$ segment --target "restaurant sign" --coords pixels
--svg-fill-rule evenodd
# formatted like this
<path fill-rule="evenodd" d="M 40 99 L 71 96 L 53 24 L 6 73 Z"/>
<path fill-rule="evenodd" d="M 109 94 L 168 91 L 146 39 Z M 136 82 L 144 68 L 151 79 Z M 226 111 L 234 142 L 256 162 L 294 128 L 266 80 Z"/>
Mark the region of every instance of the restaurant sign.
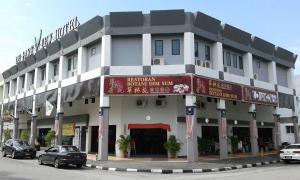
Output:
<path fill-rule="evenodd" d="M 242 87 L 239 85 L 223 81 L 210 79 L 201 77 L 199 76 L 194 76 L 193 79 L 193 88 L 194 92 L 196 95 L 205 96 L 217 97 L 225 99 L 236 100 L 241 100 L 243 99 L 242 92 Z"/>
<path fill-rule="evenodd" d="M 21 53 L 16 57 L 16 63 L 18 63 L 25 60 L 25 58 L 36 53 L 39 50 L 46 47 L 48 45 L 56 40 L 60 39 L 60 38 L 68 33 L 73 30 L 77 28 L 80 24 L 77 17 L 75 17 L 66 23 L 62 26 L 58 28 L 53 32 L 42 38 L 42 30 L 40 30 L 40 33 L 37 39 L 35 36 L 34 40 L 34 44 L 30 47 Z"/>
<path fill-rule="evenodd" d="M 278 104 L 278 97 L 276 92 L 252 87 L 243 87 L 244 99 L 244 101 L 260 104 L 274 105 L 277 106 Z"/>
<path fill-rule="evenodd" d="M 106 77 L 104 81 L 104 93 L 107 95 L 141 95 L 162 94 L 166 95 L 179 94 L 191 94 L 191 76 L 129 76 L 127 77 Z"/>

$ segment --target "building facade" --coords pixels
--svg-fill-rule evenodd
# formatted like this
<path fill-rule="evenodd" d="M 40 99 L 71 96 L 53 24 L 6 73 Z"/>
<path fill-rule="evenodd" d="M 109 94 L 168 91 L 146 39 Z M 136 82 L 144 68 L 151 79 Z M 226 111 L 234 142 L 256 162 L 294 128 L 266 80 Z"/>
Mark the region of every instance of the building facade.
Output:
<path fill-rule="evenodd" d="M 163 146 L 169 135 L 175 135 L 182 147 L 177 156 L 186 156 L 189 161 L 196 161 L 198 157 L 197 141 L 205 138 L 209 148 L 204 153 L 219 153 L 221 158 L 227 158 L 229 153 L 234 153 L 230 141 L 233 136 L 243 143 L 243 151 L 258 154 L 259 145 L 266 149 L 276 149 L 281 143 L 281 134 L 280 121 L 285 120 L 298 125 L 297 109 L 295 101 L 294 66 L 297 56 L 291 52 L 228 24 L 223 24 L 218 20 L 200 12 L 193 13 L 182 10 L 164 10 L 162 11 L 151 11 L 149 15 L 141 12 L 115 12 L 103 17 L 97 16 L 21 61 L 3 73 L 4 83 L 2 113 L 11 114 L 14 118 L 6 121 L 12 122 L 13 136 L 17 138 L 22 130 L 30 132 L 31 145 L 37 140 L 43 145 L 45 134 L 52 129 L 56 131 L 56 144 L 72 144 L 87 152 L 98 152 L 98 159 L 106 160 L 109 153 L 121 156 L 116 141 L 120 135 L 130 135 L 133 140 L 131 155 L 166 155 Z M 49 105 L 55 107 L 49 112 Z M 299 137 L 295 135 L 295 139 L 299 143 Z M 298 128 L 293 129 L 298 132 Z"/>

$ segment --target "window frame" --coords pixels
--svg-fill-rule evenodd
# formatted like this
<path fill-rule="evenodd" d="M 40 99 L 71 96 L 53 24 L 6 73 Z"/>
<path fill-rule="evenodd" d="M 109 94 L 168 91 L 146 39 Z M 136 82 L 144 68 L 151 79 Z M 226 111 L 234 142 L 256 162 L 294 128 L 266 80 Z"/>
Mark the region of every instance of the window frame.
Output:
<path fill-rule="evenodd" d="M 211 47 L 209 45 L 205 45 L 204 48 L 205 48 L 204 51 L 205 60 L 210 61 L 211 59 Z"/>
<path fill-rule="evenodd" d="M 231 62 L 231 53 L 228 51 L 224 52 L 227 54 L 225 56 L 226 60 L 226 66 L 229 66 L 230 67 L 232 63 Z M 228 59 L 228 57 L 229 57 L 229 58 Z"/>
<path fill-rule="evenodd" d="M 194 43 L 194 56 L 197 58 L 199 58 L 199 44 L 196 40 Z"/>
<path fill-rule="evenodd" d="M 238 67 L 238 55 L 233 53 L 232 56 L 232 66 L 237 69 Z"/>
<path fill-rule="evenodd" d="M 244 70 L 243 57 L 239 55 L 238 57 L 238 61 L 239 65 L 238 64 L 239 68 L 239 69 Z"/>
<path fill-rule="evenodd" d="M 155 40 L 154 43 L 155 41 L 154 46 L 154 52 L 155 56 L 163 56 L 164 51 L 162 50 L 164 49 L 163 46 L 163 40 Z M 158 46 L 161 42 L 161 53 L 157 53 L 160 52 L 158 50 L 159 46 Z"/>
<path fill-rule="evenodd" d="M 181 49 L 180 44 L 180 39 L 172 39 L 171 44 L 172 48 L 171 46 L 172 50 L 171 48 L 172 52 L 172 55 L 180 55 L 181 51 L 180 53 L 180 47 Z M 178 47 L 174 46 L 177 45 L 178 45 Z"/>

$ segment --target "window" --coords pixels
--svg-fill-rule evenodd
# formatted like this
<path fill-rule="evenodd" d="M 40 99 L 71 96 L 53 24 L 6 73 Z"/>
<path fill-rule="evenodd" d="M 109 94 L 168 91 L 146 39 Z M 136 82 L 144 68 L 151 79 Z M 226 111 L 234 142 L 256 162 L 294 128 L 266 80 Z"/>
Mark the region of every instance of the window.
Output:
<path fill-rule="evenodd" d="M 211 59 L 210 54 L 210 47 L 211 46 L 205 45 L 205 60 L 210 60 Z"/>
<path fill-rule="evenodd" d="M 238 64 L 237 60 L 237 56 L 238 55 L 234 54 L 232 56 L 233 63 L 233 67 L 236 68 L 237 68 L 237 62 Z"/>
<path fill-rule="evenodd" d="M 239 69 L 243 70 L 243 60 L 242 56 L 239 56 Z"/>
<path fill-rule="evenodd" d="M 22 79 L 21 84 L 21 88 L 23 89 L 25 85 L 25 77 L 24 76 L 20 79 Z"/>
<path fill-rule="evenodd" d="M 96 53 L 96 47 L 92 47 L 91 50 L 91 56 L 95 55 Z"/>
<path fill-rule="evenodd" d="M 292 126 L 286 126 L 286 132 L 287 134 L 291 134 L 294 133 L 294 127 Z"/>
<path fill-rule="evenodd" d="M 74 55 L 68 58 L 68 71 L 75 70 L 77 69 L 77 55 Z"/>
<path fill-rule="evenodd" d="M 58 63 L 54 63 L 53 66 L 53 76 L 57 76 L 58 74 Z"/>
<path fill-rule="evenodd" d="M 194 51 L 195 57 L 199 57 L 199 51 L 198 46 L 198 42 L 195 42 L 194 45 Z"/>
<path fill-rule="evenodd" d="M 231 66 L 231 56 L 230 52 L 226 52 L 226 64 L 227 66 Z"/>
<path fill-rule="evenodd" d="M 163 40 L 155 40 L 155 56 L 163 56 Z"/>
<path fill-rule="evenodd" d="M 257 68 L 259 69 L 261 66 L 260 62 L 258 60 L 257 62 Z"/>
<path fill-rule="evenodd" d="M 44 67 L 43 69 L 42 67 L 41 72 L 41 80 L 44 81 L 45 79 L 46 72 Z"/>
<path fill-rule="evenodd" d="M 180 55 L 180 40 L 178 39 L 174 39 L 176 40 L 172 40 L 172 55 Z"/>
<path fill-rule="evenodd" d="M 31 73 L 31 84 L 34 84 L 34 79 L 35 73 Z"/>

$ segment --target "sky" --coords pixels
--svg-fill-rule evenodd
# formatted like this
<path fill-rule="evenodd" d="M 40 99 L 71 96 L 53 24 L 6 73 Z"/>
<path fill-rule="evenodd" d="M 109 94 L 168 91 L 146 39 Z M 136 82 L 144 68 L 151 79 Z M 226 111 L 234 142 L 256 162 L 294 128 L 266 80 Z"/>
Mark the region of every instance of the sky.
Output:
<path fill-rule="evenodd" d="M 201 0 L 0 0 L 0 74 L 15 64 L 15 60 L 16 56 L 34 44 L 34 38 L 39 36 L 40 29 L 43 29 L 43 35 L 49 34 L 65 24 L 69 20 L 77 16 L 81 24 L 97 15 L 103 16 L 109 14 L 109 12 L 128 11 L 142 11 L 148 14 L 150 10 L 173 9 L 182 9 L 193 12 L 200 11 L 222 21 L 222 23 L 227 23 L 268 41 L 276 45 L 292 51 L 300 56 L 300 2 L 299 0 Z M 296 63 L 295 74 L 300 74 L 300 57 Z"/>

